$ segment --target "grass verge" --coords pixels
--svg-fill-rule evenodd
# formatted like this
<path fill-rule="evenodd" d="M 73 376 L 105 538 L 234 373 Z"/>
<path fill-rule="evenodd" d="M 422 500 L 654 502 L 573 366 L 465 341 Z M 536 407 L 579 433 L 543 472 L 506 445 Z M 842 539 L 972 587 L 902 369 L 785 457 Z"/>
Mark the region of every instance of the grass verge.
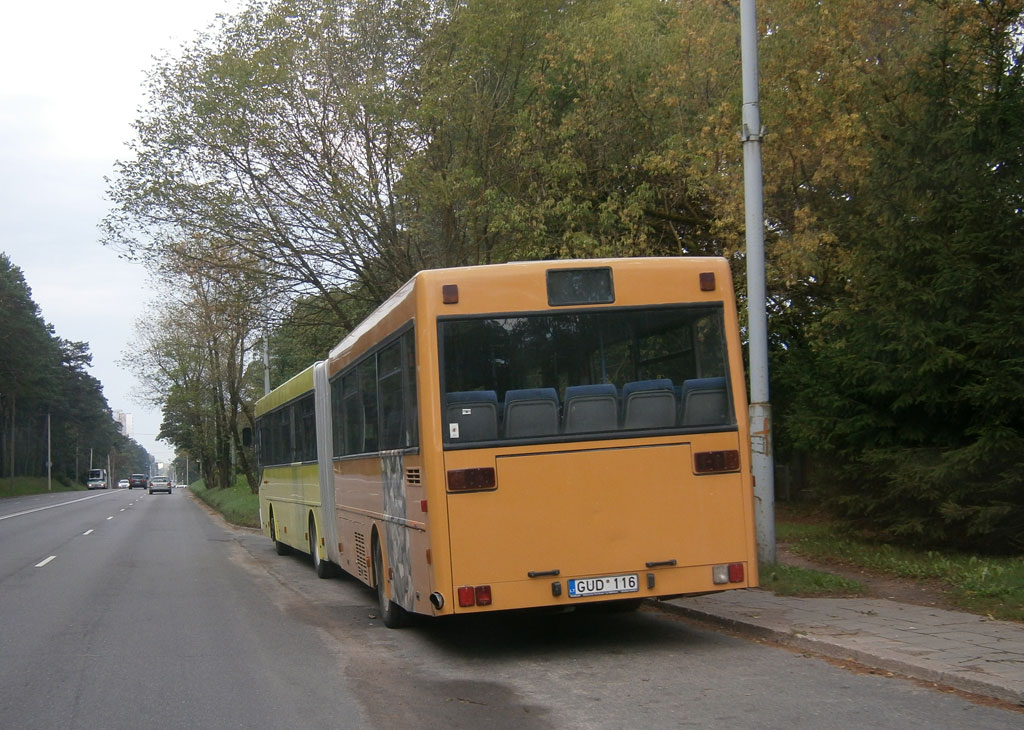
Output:
<path fill-rule="evenodd" d="M 761 587 L 783 596 L 837 597 L 842 596 L 859 596 L 867 593 L 866 587 L 859 582 L 829 573 L 805 568 L 777 563 L 773 565 L 759 565 L 759 583 Z"/>
<path fill-rule="evenodd" d="M 257 494 L 252 493 L 244 477 L 237 477 L 234 486 L 221 489 L 207 489 L 202 479 L 188 486 L 193 493 L 211 507 L 221 513 L 227 521 L 240 526 L 256 528 L 260 528 L 259 513 L 259 500 Z"/>
<path fill-rule="evenodd" d="M 929 550 L 916 550 L 867 540 L 844 530 L 823 516 L 787 507 L 777 510 L 776 533 L 778 541 L 786 543 L 790 550 L 811 560 L 847 565 L 902 579 L 939 582 L 949 589 L 947 596 L 957 606 L 965 610 L 1003 620 L 1024 621 L 1024 556 L 1010 557 L 995 557 Z"/>
<path fill-rule="evenodd" d="M 56 492 L 83 491 L 85 487 L 79 484 L 68 486 L 63 485 L 55 479 L 51 481 L 52 490 L 48 488 L 48 481 L 46 477 L 19 477 L 15 476 L 12 489 L 11 479 L 7 477 L 0 479 L 0 498 L 45 493 L 49 491 Z"/>

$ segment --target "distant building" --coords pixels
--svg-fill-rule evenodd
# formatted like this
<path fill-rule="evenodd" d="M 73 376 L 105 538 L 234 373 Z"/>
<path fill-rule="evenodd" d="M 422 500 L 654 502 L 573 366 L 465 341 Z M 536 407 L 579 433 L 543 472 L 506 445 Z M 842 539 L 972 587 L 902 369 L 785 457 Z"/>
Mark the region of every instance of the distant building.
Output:
<path fill-rule="evenodd" d="M 134 433 L 133 424 L 133 414 L 118 410 L 113 412 L 114 419 L 118 426 L 120 432 L 127 437 L 132 438 Z"/>

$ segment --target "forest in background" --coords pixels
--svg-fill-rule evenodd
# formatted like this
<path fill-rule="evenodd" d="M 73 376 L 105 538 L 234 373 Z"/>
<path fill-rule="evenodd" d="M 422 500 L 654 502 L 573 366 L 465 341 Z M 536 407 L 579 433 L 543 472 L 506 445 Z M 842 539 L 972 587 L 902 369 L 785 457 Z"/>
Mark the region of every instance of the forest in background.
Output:
<path fill-rule="evenodd" d="M 86 371 L 93 361 L 88 344 L 61 339 L 43 318 L 20 269 L 5 253 L 0 253 L 0 496 L 16 476 L 47 477 L 48 435 L 53 479 L 64 485 L 85 484 L 90 464 L 96 468 L 110 469 L 110 479 L 126 478 L 131 473 L 149 473 L 150 456 L 140 444 L 122 434 L 113 418 L 99 381 Z"/>
<path fill-rule="evenodd" d="M 527 259 L 716 254 L 732 262 L 741 308 L 745 294 L 738 0 L 256 0 L 151 70 L 130 158 L 119 163 L 108 187 L 115 208 L 104 222 L 105 241 L 173 282 L 181 302 L 151 317 L 135 348 L 154 356 L 135 360 L 154 402 L 165 408 L 162 435 L 202 461 L 207 485 L 228 484 L 233 461 L 255 481 L 253 467 L 237 436 L 263 386 L 253 367 L 269 330 L 274 385 L 317 358 L 418 269 Z M 847 521 L 893 541 L 1019 553 L 1024 532 L 1024 245 L 1022 0 L 763 0 L 758 6 L 770 335 L 776 457 L 804 490 Z"/>

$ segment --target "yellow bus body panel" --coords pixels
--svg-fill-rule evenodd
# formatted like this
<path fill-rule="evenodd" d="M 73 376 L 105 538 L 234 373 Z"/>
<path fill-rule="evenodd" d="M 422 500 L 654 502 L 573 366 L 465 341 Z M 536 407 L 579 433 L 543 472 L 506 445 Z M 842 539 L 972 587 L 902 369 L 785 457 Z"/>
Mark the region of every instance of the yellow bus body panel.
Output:
<path fill-rule="evenodd" d="M 536 453 L 500 453 L 483 463 L 480 458 L 448 455 L 449 468 L 468 468 L 490 462 L 496 466 L 497 487 L 492 491 L 447 494 L 454 585 L 492 585 L 494 607 L 515 608 L 541 604 L 574 604 L 565 591 L 567 579 L 636 573 L 641 578 L 639 596 L 715 591 L 710 565 L 750 560 L 745 521 L 736 518 L 744 513 L 748 495 L 740 473 L 693 475 L 693 444 L 677 437 L 664 439 L 658 445 L 593 443 L 592 448 Z M 722 434 L 713 448 L 736 448 L 736 434 Z M 561 580 L 561 598 L 552 596 L 552 582 Z M 652 574 L 654 585 L 648 589 L 648 574 Z"/>
<path fill-rule="evenodd" d="M 264 468 L 259 497 L 262 519 L 262 531 L 267 537 L 271 536 L 270 516 L 273 515 L 277 540 L 303 552 L 309 552 L 308 533 L 309 516 L 312 512 L 316 522 L 318 534 L 324 534 L 320 528 L 322 517 L 318 467 L 316 463 L 303 463 L 268 467 Z"/>
<path fill-rule="evenodd" d="M 313 366 L 309 366 L 269 393 L 258 400 L 256 404 L 254 414 L 258 417 L 296 398 L 313 391 Z"/>

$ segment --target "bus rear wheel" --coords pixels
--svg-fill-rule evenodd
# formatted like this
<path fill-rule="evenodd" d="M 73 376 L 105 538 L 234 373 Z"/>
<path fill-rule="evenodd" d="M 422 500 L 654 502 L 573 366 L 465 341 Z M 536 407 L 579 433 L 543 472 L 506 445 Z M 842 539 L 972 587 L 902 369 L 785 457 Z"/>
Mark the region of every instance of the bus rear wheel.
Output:
<path fill-rule="evenodd" d="M 322 579 L 330 577 L 330 563 L 322 559 L 319 552 L 318 538 L 315 521 L 312 515 L 310 515 L 309 526 L 309 547 L 313 566 L 317 576 Z"/>
<path fill-rule="evenodd" d="M 385 625 L 389 628 L 400 628 L 411 624 L 411 617 L 406 610 L 394 602 L 387 596 L 387 590 L 381 550 L 379 540 L 375 539 L 373 543 L 373 564 L 379 608 L 379 614 Z"/>
<path fill-rule="evenodd" d="M 274 541 L 276 553 L 283 556 L 289 554 L 291 548 L 277 539 L 276 523 L 273 511 L 270 514 L 270 527 L 271 539 Z"/>

